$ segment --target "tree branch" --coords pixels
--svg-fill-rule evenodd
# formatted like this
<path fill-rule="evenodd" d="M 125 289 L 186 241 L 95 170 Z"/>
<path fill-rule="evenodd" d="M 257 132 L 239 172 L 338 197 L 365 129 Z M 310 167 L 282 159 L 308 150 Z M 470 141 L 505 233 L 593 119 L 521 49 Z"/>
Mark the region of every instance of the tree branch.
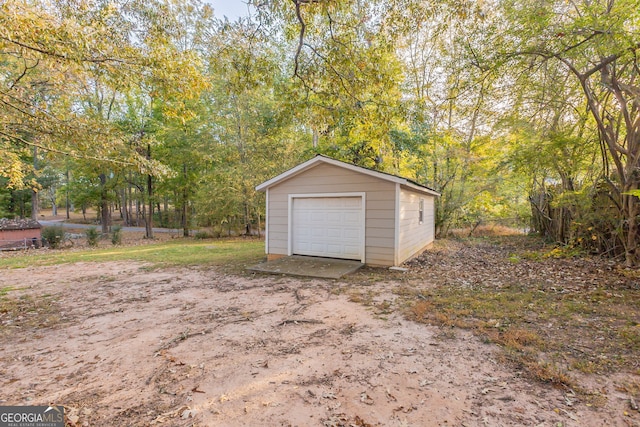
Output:
<path fill-rule="evenodd" d="M 65 54 L 61 54 L 53 51 L 43 49 L 6 37 L 0 36 L 0 40 L 4 40 L 9 43 L 14 44 L 29 50 L 40 53 L 44 55 L 48 56 L 69 61 L 100 63 L 113 62 L 123 64 L 127 63 L 127 61 L 123 59 L 117 58 L 112 58 L 106 57 L 102 58 L 94 57 L 82 57 L 74 58 L 70 57 Z"/>
<path fill-rule="evenodd" d="M 18 136 L 7 133 L 0 129 L 0 136 L 3 136 L 9 139 L 30 147 L 36 147 L 45 151 L 63 155 L 68 156 L 75 159 L 87 159 L 110 163 L 125 166 L 132 166 L 136 163 L 131 162 L 127 162 L 109 158 L 101 158 L 96 156 L 84 155 L 79 155 L 74 153 L 45 146 L 34 142 L 28 141 Z"/>
<path fill-rule="evenodd" d="M 299 39 L 297 49 L 294 58 L 294 76 L 300 77 L 298 73 L 299 69 L 299 58 L 304 43 L 304 39 L 306 28 L 306 24 L 302 16 L 301 12 L 301 8 L 302 0 L 292 0 L 295 5 L 295 9 L 297 18 L 300 25 Z"/>
<path fill-rule="evenodd" d="M 302 16 L 301 7 L 304 4 L 308 4 L 319 3 L 323 0 L 292 0 L 295 6 L 295 10 L 297 19 L 300 25 L 299 39 L 298 44 L 294 58 L 294 76 L 299 77 L 299 59 L 302 49 L 304 45 L 304 38 L 306 30 L 306 24 Z"/>

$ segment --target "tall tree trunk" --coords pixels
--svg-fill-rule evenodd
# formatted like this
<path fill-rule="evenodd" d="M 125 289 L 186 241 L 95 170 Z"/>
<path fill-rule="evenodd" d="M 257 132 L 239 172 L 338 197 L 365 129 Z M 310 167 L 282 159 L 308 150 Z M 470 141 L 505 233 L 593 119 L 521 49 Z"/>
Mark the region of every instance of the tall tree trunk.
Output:
<path fill-rule="evenodd" d="M 640 109 L 634 106 L 629 109 L 630 100 L 634 99 L 638 88 L 619 82 L 616 72 L 617 68 L 616 60 L 620 57 L 616 54 L 603 58 L 590 69 L 583 72 L 579 71 L 570 60 L 559 58 L 579 80 L 584 93 L 588 108 L 597 126 L 603 158 L 610 158 L 613 163 L 613 172 L 617 180 L 606 179 L 613 193 L 619 201 L 619 213 L 623 223 L 619 236 L 624 245 L 625 255 L 625 265 L 634 267 L 639 261 L 637 251 L 637 239 L 638 229 L 637 216 L 639 211 L 638 198 L 628 192 L 638 189 L 640 183 L 637 174 L 638 163 L 640 159 L 640 136 L 635 132 L 640 126 Z M 612 103 L 620 113 L 617 117 L 611 116 L 611 111 L 607 109 L 607 102 L 603 102 L 594 93 L 590 77 L 596 73 L 600 75 L 599 84 L 603 84 L 607 89 L 607 95 L 612 95 Z M 624 129 L 622 141 L 619 130 L 619 126 Z"/>
<path fill-rule="evenodd" d="M 52 205 L 52 214 L 53 216 L 57 216 L 58 215 L 58 211 L 57 207 L 55 191 L 55 187 L 52 186 L 49 190 L 50 192 L 50 198 Z"/>
<path fill-rule="evenodd" d="M 628 267 L 632 267 L 637 265 L 639 260 L 637 251 L 638 247 L 638 243 L 637 241 L 639 229 L 637 218 L 639 212 L 638 199 L 636 196 L 628 194 L 622 194 L 623 218 L 626 222 L 625 251 L 625 265 Z M 634 188 L 629 188 L 628 191 L 634 190 Z"/>
<path fill-rule="evenodd" d="M 65 195 L 66 215 L 66 219 L 70 219 L 70 202 L 69 193 L 70 177 L 70 173 L 68 168 L 67 166 L 66 173 L 66 184 L 65 189 L 66 187 Z"/>
<path fill-rule="evenodd" d="M 38 192 L 36 188 L 32 188 L 31 193 L 31 218 L 34 220 L 38 220 L 39 210 L 39 203 Z M 35 145 L 33 148 L 33 163 L 34 171 L 37 171 L 37 148 Z"/>
<path fill-rule="evenodd" d="M 251 217 L 250 207 L 248 201 L 245 201 L 244 206 L 244 214 L 245 230 L 245 234 L 248 236 L 252 234 L 252 230 Z"/>
<path fill-rule="evenodd" d="M 169 201 L 167 196 L 165 195 L 163 199 L 163 209 L 161 217 L 163 222 L 162 221 L 162 226 L 164 227 L 168 227 L 170 222 L 169 219 L 170 219 L 169 210 Z"/>
<path fill-rule="evenodd" d="M 110 230 L 111 222 L 110 208 L 109 204 L 107 186 L 107 179 L 106 174 L 103 173 L 99 175 L 100 183 L 100 200 L 101 222 L 101 229 L 103 234 L 108 234 Z"/>
<path fill-rule="evenodd" d="M 182 220 L 183 236 L 185 237 L 189 237 L 189 233 L 188 216 L 187 217 L 188 211 L 188 205 L 186 200 L 183 200 L 182 205 Z"/>
<path fill-rule="evenodd" d="M 127 193 L 127 189 L 123 188 L 121 192 L 121 215 L 123 222 L 125 226 L 129 225 L 130 217 L 130 212 L 128 206 Z"/>
<path fill-rule="evenodd" d="M 36 189 L 32 189 L 31 192 L 31 218 L 35 220 L 39 219 L 38 218 L 39 212 L 39 201 L 38 192 Z"/>
<path fill-rule="evenodd" d="M 148 215 L 146 219 L 145 228 L 145 237 L 149 239 L 154 239 L 153 230 L 154 201 L 153 198 L 153 182 L 152 175 L 148 174 L 147 177 L 147 193 L 149 198 L 148 201 Z M 147 146 L 147 159 L 151 160 L 151 146 L 149 143 Z"/>
<path fill-rule="evenodd" d="M 183 183 L 182 200 L 182 219 L 183 237 L 189 237 L 188 214 L 188 200 L 187 177 L 187 165 L 183 163 L 183 175 L 185 182 Z"/>
<path fill-rule="evenodd" d="M 129 206 L 128 210 L 129 214 L 129 220 L 127 224 L 125 225 L 132 225 L 134 224 L 133 220 L 133 186 L 131 185 L 132 179 L 132 174 L 133 173 L 129 172 L 129 183 L 127 186 L 127 195 Z M 138 219 L 137 202 L 136 204 L 136 222 L 135 224 L 138 225 Z"/>

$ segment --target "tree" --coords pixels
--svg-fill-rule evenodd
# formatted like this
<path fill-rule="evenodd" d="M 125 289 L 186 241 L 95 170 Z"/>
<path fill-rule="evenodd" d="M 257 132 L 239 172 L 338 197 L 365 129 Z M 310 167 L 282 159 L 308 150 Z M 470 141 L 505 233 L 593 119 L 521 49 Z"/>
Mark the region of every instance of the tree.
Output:
<path fill-rule="evenodd" d="M 283 75 L 281 64 L 286 61 L 280 46 L 270 43 L 269 34 L 252 22 L 241 21 L 236 23 L 218 22 L 216 29 L 216 44 L 210 46 L 208 56 L 211 87 L 205 98 L 211 123 L 207 131 L 206 159 L 196 198 L 199 223 L 208 225 L 237 222 L 238 228 L 242 228 L 244 233 L 252 233 L 255 223 L 260 233 L 260 221 L 263 211 L 263 195 L 255 193 L 255 186 L 277 173 L 295 165 L 309 141 L 301 134 L 291 94 L 291 81 Z"/>
<path fill-rule="evenodd" d="M 297 113 L 317 146 L 318 151 L 367 167 L 391 171 L 393 164 L 390 131 L 401 118 L 401 96 L 402 68 L 395 49 L 394 19 L 399 15 L 391 13 L 395 9 L 385 2 L 345 2 L 297 0 L 293 2 L 270 1 L 257 7 L 266 22 L 276 21 L 285 27 L 284 34 L 287 41 L 294 43 L 293 62 L 288 70 L 299 82 L 298 99 L 304 99 L 304 105 Z"/>
<path fill-rule="evenodd" d="M 131 142 L 138 133 L 130 134 L 121 124 L 129 94 L 136 91 L 150 99 L 161 99 L 164 110 L 176 116 L 185 112 L 181 99 L 189 100 L 199 91 L 202 83 L 197 52 L 178 49 L 176 42 L 184 36 L 173 12 L 181 3 L 165 1 L 127 2 L 54 1 L 46 3 L 11 0 L 0 4 L 0 61 L 2 65 L 0 99 L 0 146 L 6 154 L 0 161 L 0 175 L 8 177 L 10 186 L 19 188 L 27 184 L 35 188 L 35 182 L 26 181 L 33 168 L 27 160 L 32 149 L 36 146 L 40 155 L 60 155 L 89 162 L 102 171 L 103 188 L 111 175 L 125 169 L 145 173 L 150 184 L 153 176 L 166 173 L 167 169 L 149 155 L 150 143 L 142 150 Z M 184 7 L 199 7 L 200 3 L 193 2 Z M 108 226 L 109 218 L 103 218 L 103 229 Z M 104 199 L 102 204 L 105 209 L 108 202 Z"/>
<path fill-rule="evenodd" d="M 78 158 L 82 157 L 122 164 L 143 164 L 140 158 L 122 149 L 120 134 L 106 123 L 84 114 L 77 109 L 78 91 L 90 70 L 112 80 L 125 84 L 145 66 L 146 59 L 133 46 L 129 37 L 130 23 L 123 20 L 124 14 L 119 14 L 114 3 L 93 5 L 81 0 L 73 5 L 68 2 L 56 2 L 46 5 L 40 3 L 10 0 L 0 5 L 0 60 L 3 64 L 2 85 L 0 92 L 0 143 L 5 154 L 0 161 L 0 173 L 9 178 L 9 184 L 18 187 L 27 184 L 24 179 L 31 169 L 31 165 L 22 160 L 22 155 L 37 146 L 42 153 L 59 153 Z M 83 31 L 90 26 L 93 31 Z"/>
<path fill-rule="evenodd" d="M 640 112 L 638 79 L 640 75 L 638 29 L 640 6 L 636 0 L 584 1 L 566 3 L 555 1 L 528 3 L 507 0 L 499 3 L 493 11 L 485 10 L 491 21 L 491 25 L 486 25 L 482 35 L 492 47 L 501 46 L 492 52 L 485 50 L 485 66 L 497 65 L 511 67 L 512 73 L 532 71 L 546 66 L 562 66 L 579 87 L 588 111 L 596 126 L 604 170 L 603 178 L 611 190 L 611 198 L 617 207 L 620 219 L 618 231 L 624 250 L 626 264 L 630 266 L 639 263 L 638 239 L 639 235 L 637 216 L 640 212 L 639 200 L 635 194 L 640 184 L 640 177 L 637 172 L 640 159 Z"/>

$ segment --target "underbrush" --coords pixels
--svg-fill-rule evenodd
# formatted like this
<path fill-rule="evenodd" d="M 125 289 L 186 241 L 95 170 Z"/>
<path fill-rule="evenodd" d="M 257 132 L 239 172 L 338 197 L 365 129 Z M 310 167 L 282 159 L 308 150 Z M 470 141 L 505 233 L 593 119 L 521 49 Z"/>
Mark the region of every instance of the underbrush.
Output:
<path fill-rule="evenodd" d="M 434 248 L 409 264 L 409 269 L 396 293 L 404 305 L 407 317 L 412 320 L 448 328 L 462 328 L 471 330 L 483 339 L 504 348 L 502 361 L 515 365 L 531 377 L 546 383 L 571 388 L 575 387 L 572 372 L 603 374 L 619 371 L 640 374 L 640 282 L 637 271 L 625 269 L 608 260 L 582 256 L 558 257 L 540 242 L 525 236 L 495 237 L 488 239 L 467 239 L 436 242 Z"/>
<path fill-rule="evenodd" d="M 449 231 L 448 236 L 455 238 L 484 237 L 507 236 L 515 236 L 513 235 L 521 236 L 526 234 L 524 230 L 497 224 L 485 224 L 474 227 L 469 227 L 453 229 Z"/>

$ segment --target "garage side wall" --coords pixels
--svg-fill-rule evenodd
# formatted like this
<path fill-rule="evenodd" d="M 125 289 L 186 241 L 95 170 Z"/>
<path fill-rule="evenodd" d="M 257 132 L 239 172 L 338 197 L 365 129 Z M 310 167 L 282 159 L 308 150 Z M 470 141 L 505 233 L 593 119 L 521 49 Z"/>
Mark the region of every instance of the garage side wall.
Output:
<path fill-rule="evenodd" d="M 320 164 L 269 188 L 268 205 L 268 255 L 287 255 L 288 249 L 288 194 L 348 193 L 361 192 L 366 193 L 365 262 L 371 265 L 394 266 L 395 195 L 395 184 L 340 167 L 327 164 Z"/>
<path fill-rule="evenodd" d="M 399 231 L 398 264 L 399 264 L 420 253 L 434 241 L 435 235 L 435 220 L 434 222 L 435 208 L 434 203 L 435 197 L 430 195 L 419 193 L 402 187 L 400 194 L 400 205 L 399 214 L 400 218 Z M 420 224 L 420 200 L 423 199 L 423 219 Z"/>

